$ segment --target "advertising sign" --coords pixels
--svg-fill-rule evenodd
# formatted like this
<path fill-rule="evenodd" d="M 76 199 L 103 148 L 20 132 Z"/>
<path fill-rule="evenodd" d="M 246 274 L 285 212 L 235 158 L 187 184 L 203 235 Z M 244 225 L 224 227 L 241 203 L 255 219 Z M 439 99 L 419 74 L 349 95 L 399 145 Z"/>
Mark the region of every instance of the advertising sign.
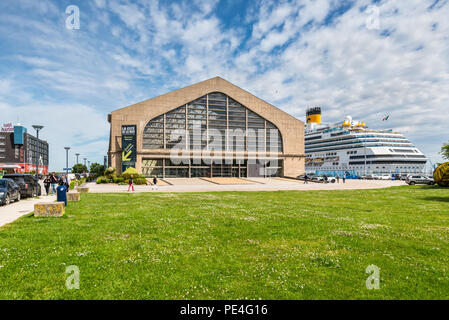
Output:
<path fill-rule="evenodd" d="M 6 123 L 5 125 L 4 123 L 1 129 L 1 132 L 14 132 L 14 127 L 13 123 Z"/>
<path fill-rule="evenodd" d="M 137 159 L 137 152 L 136 135 L 137 125 L 123 125 L 122 128 L 122 172 L 126 171 L 127 168 L 131 167 L 135 168 Z"/>

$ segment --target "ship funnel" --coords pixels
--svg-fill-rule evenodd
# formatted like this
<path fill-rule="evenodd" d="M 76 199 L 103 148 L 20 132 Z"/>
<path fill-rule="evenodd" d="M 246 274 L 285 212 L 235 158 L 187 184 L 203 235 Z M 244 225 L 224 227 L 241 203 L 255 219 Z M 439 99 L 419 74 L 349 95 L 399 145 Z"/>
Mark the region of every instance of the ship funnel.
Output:
<path fill-rule="evenodd" d="M 315 108 L 311 108 L 307 109 L 306 113 L 306 117 L 307 123 L 312 123 L 321 124 L 321 108 L 319 107 L 313 107 Z"/>

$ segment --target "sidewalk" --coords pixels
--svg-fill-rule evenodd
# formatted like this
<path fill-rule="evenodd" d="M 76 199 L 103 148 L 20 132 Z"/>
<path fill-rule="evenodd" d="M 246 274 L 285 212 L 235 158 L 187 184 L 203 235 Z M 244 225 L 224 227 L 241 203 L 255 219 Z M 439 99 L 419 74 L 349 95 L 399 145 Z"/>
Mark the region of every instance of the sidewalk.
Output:
<path fill-rule="evenodd" d="M 5 225 L 14 221 L 22 216 L 26 215 L 34 211 L 34 204 L 42 202 L 51 202 L 56 200 L 56 196 L 52 195 L 53 196 L 42 196 L 38 198 L 30 198 L 22 199 L 21 201 L 12 203 L 7 206 L 0 206 L 0 227 Z"/>
<path fill-rule="evenodd" d="M 174 185 L 166 186 L 159 186 L 157 190 L 152 190 L 152 186 L 135 186 L 135 193 L 156 192 L 210 192 L 233 191 L 271 191 L 294 190 L 308 191 L 315 190 L 356 190 L 371 189 L 388 188 L 394 186 L 406 185 L 404 181 L 359 180 L 347 180 L 344 185 L 342 182 L 333 184 L 314 183 L 304 184 L 304 182 L 295 180 L 268 178 L 261 178 L 256 181 L 259 183 L 251 184 L 221 185 L 210 183 L 197 183 L 197 179 L 192 179 L 190 184 L 186 183 L 186 179 L 179 179 L 179 185 L 175 178 L 169 180 Z M 111 184 L 101 184 L 89 183 L 85 186 L 89 188 L 91 193 L 127 193 L 128 186 L 122 186 Z"/>

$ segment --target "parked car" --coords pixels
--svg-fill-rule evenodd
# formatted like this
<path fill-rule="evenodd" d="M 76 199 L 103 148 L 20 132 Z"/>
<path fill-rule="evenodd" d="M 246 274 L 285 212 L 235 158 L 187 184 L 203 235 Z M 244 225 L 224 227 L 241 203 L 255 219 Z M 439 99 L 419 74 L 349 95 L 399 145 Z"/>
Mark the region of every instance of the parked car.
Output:
<path fill-rule="evenodd" d="M 435 183 L 434 179 L 419 175 L 411 175 L 406 178 L 406 183 L 410 185 L 421 184 L 434 185 Z"/>
<path fill-rule="evenodd" d="M 3 205 L 7 205 L 11 203 L 11 201 L 20 201 L 21 197 L 20 190 L 20 188 L 13 180 L 9 179 L 0 179 L 0 204 Z"/>
<path fill-rule="evenodd" d="M 331 176 L 323 175 L 316 175 L 311 178 L 312 181 L 315 181 L 327 183 L 336 183 L 336 178 Z"/>
<path fill-rule="evenodd" d="M 41 187 L 38 181 L 39 180 L 36 180 L 35 176 L 24 174 L 8 174 L 3 177 L 5 178 L 13 180 L 20 188 L 21 198 L 40 196 L 41 194 Z"/>
<path fill-rule="evenodd" d="M 387 174 L 382 174 L 384 175 L 379 176 L 379 180 L 392 180 L 392 176 L 391 176 Z"/>

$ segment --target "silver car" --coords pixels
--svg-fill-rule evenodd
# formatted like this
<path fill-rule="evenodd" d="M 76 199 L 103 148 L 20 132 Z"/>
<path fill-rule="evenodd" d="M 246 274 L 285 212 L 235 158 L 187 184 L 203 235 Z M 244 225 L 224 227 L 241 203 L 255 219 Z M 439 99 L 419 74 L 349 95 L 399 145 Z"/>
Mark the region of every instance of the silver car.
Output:
<path fill-rule="evenodd" d="M 435 183 L 435 181 L 431 178 L 426 177 L 421 175 L 410 175 L 406 178 L 405 182 L 410 185 L 421 184 L 434 185 Z"/>

